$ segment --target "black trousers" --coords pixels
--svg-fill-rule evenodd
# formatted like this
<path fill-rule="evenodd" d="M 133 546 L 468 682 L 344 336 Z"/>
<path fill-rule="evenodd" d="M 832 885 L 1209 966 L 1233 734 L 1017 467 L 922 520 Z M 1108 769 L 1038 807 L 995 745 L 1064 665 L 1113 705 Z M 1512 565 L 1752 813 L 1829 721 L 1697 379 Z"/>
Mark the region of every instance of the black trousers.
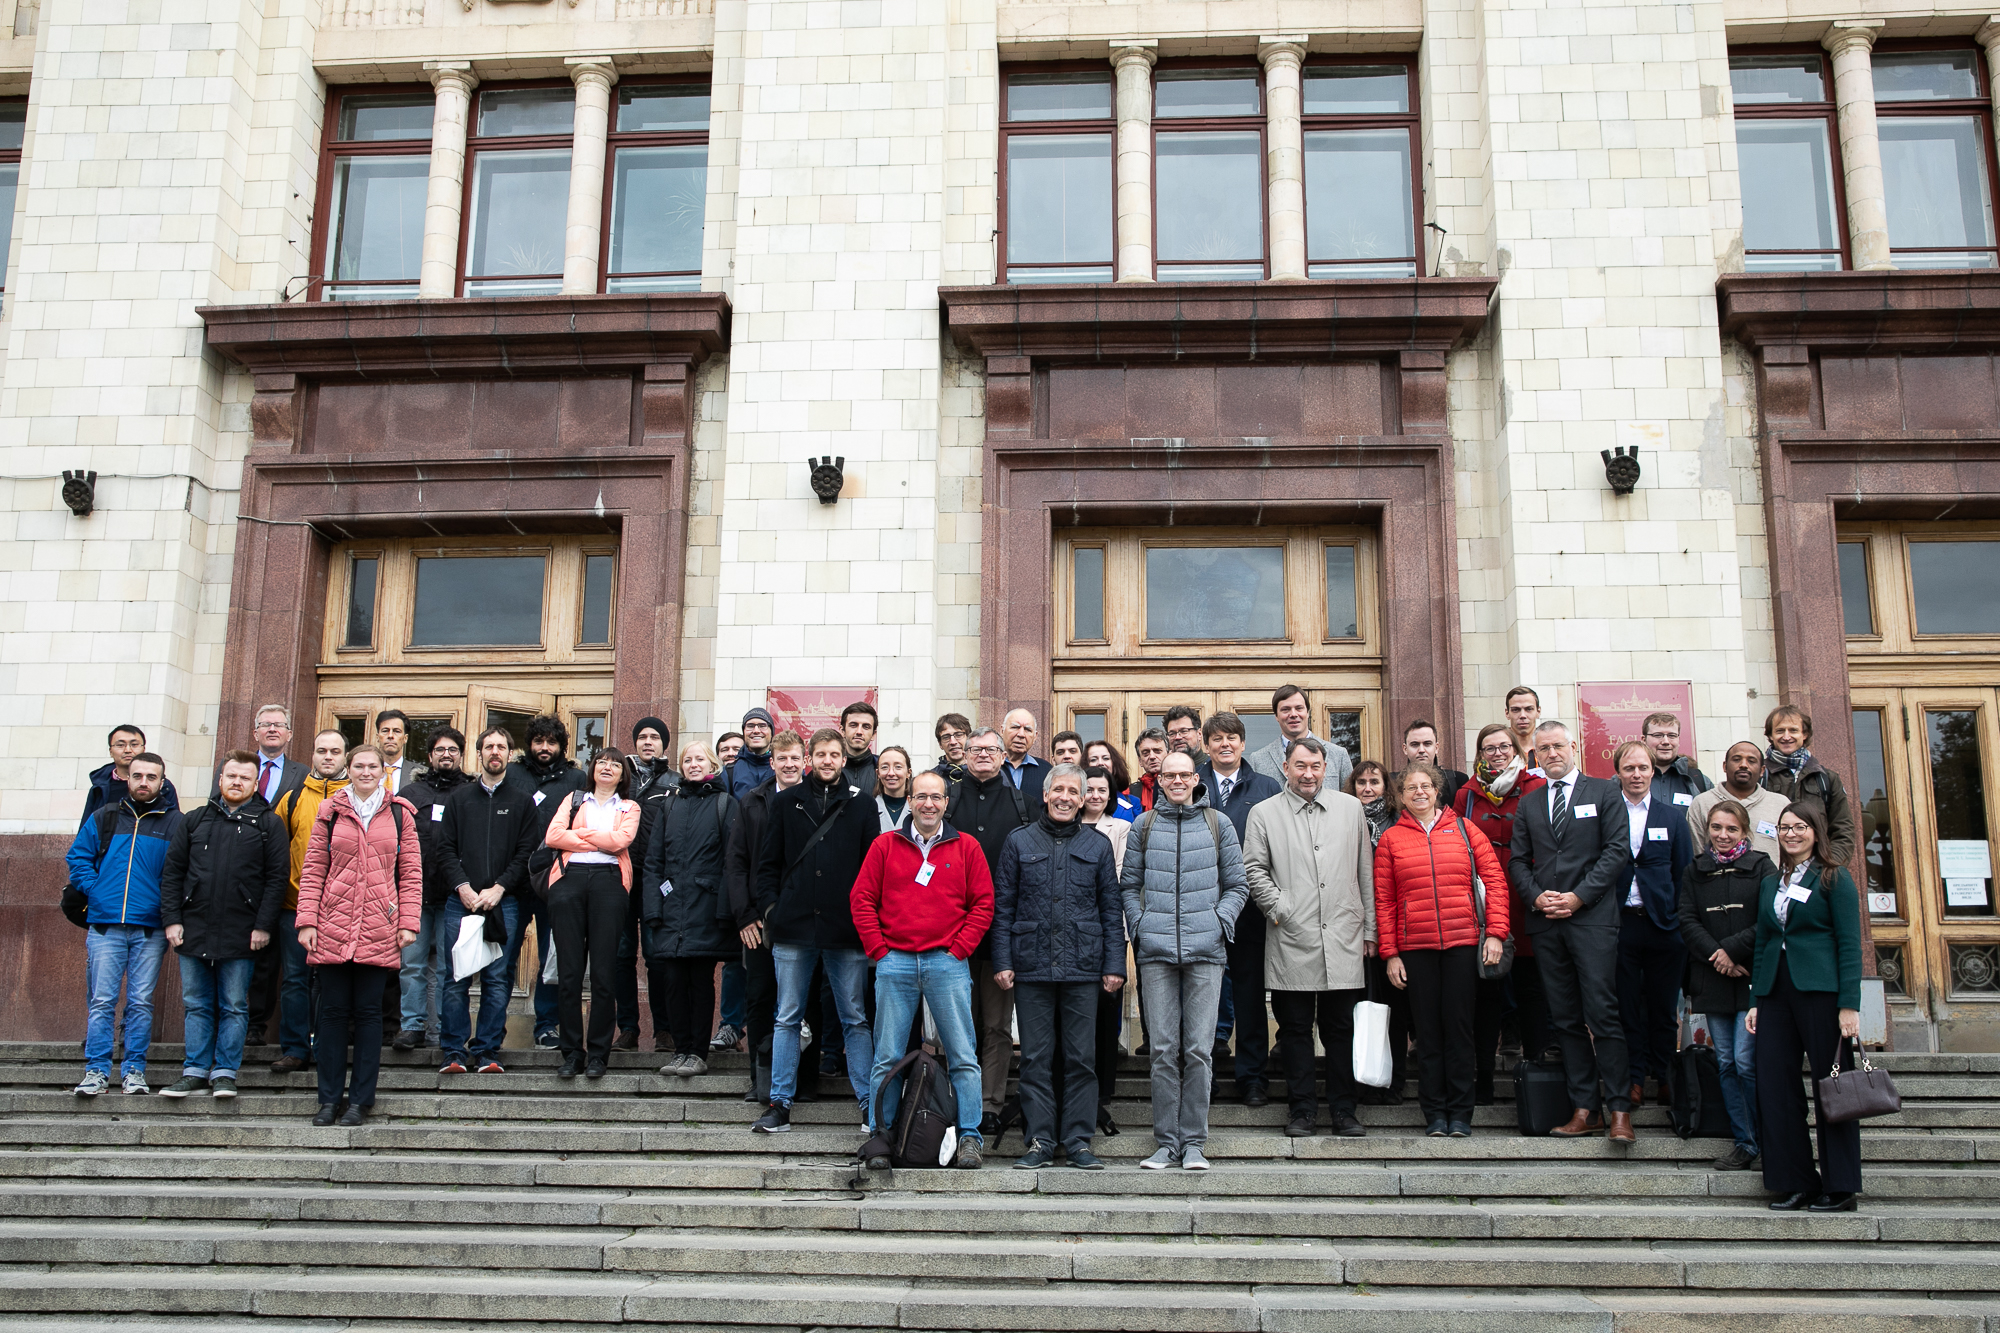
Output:
<path fill-rule="evenodd" d="M 1831 1070 L 1838 1051 L 1841 1069 L 1853 1069 L 1852 1056 L 1839 1036 L 1837 996 L 1833 992 L 1800 991 L 1793 985 L 1787 961 L 1781 955 L 1773 991 L 1756 1000 L 1755 1065 L 1765 1188 L 1777 1193 L 1861 1192 L 1860 1121 L 1828 1124 L 1817 1099 L 1817 1081 Z M 1815 1087 L 1813 1102 L 1818 1131 L 1818 1170 L 1806 1121 L 1806 1095 L 1799 1071 L 1802 1057 Z"/>
<path fill-rule="evenodd" d="M 1392 1056 L 1392 1078 L 1388 1088 L 1381 1091 L 1400 1096 L 1408 1078 L 1408 1060 L 1412 1029 L 1410 1004 L 1407 991 L 1395 988 L 1387 980 L 1386 961 L 1377 956 L 1366 959 L 1374 996 L 1378 1002 L 1385 1003 L 1390 1009 L 1390 1045 Z"/>
<path fill-rule="evenodd" d="M 556 955 L 558 983 L 558 1033 L 562 1053 L 608 1059 L 614 1030 L 616 953 L 629 903 L 618 865 L 573 863 L 547 891 L 548 912 Z M 587 1039 L 584 1026 L 583 997 L 586 969 L 592 994 Z"/>
<path fill-rule="evenodd" d="M 643 923 L 640 918 L 641 898 L 635 891 L 630 897 L 631 907 L 619 941 L 615 989 L 617 1026 L 621 1032 L 637 1033 L 640 1029 L 641 1017 L 638 992 L 638 963 L 642 952 Z M 668 1042 L 669 1022 L 664 991 L 665 981 L 653 958 L 647 955 L 648 1005 L 652 1018 L 655 1050 L 665 1050 Z"/>
<path fill-rule="evenodd" d="M 1326 1052 L 1327 1100 L 1335 1116 L 1354 1116 L 1358 1092 L 1353 1076 L 1354 1005 L 1367 999 L 1365 988 L 1316 992 L 1271 991 L 1271 1005 L 1278 1022 L 1278 1056 L 1287 1080 L 1290 1117 L 1317 1120 L 1317 1111 L 1313 1030 L 1317 1021 L 1320 1041 Z"/>
<path fill-rule="evenodd" d="M 668 1027 L 675 1052 L 680 1055 L 693 1055 L 706 1060 L 709 1051 L 710 1025 L 715 1003 L 715 978 L 718 959 L 708 958 L 655 958 L 649 960 L 649 977 L 656 994 L 664 992 Z M 656 1025 L 656 1047 L 664 1049 L 667 1037 Z"/>
<path fill-rule="evenodd" d="M 1539 1061 L 1550 1045 L 1551 1035 L 1548 1004 L 1539 964 L 1534 955 L 1517 953 L 1513 968 L 1506 980 L 1512 997 L 1523 1058 Z"/>
<path fill-rule="evenodd" d="M 1600 1083 L 1608 1112 L 1629 1112 L 1629 1060 L 1617 1002 L 1618 933 L 1615 925 L 1581 926 L 1570 924 L 1536 935 L 1534 945 L 1553 1025 L 1562 1049 L 1564 1069 L 1573 1107 L 1595 1111 Z"/>
<path fill-rule="evenodd" d="M 280 1020 L 278 1005 L 282 972 L 281 950 L 274 931 L 272 945 L 253 954 L 254 964 L 252 980 L 249 988 L 247 1011 L 249 1028 L 254 1032 L 268 1029 L 274 1037 Z"/>
<path fill-rule="evenodd" d="M 1097 1103 L 1101 1107 L 1110 1103 L 1115 1097 L 1115 1086 L 1121 1050 L 1123 991 L 1106 994 L 1099 984 L 1096 988 L 1097 1006 L 1094 1027 L 1094 1057 L 1091 1063 L 1097 1087 Z M 1053 1098 L 1059 1106 L 1065 1099 L 1065 1045 L 1062 1027 L 1059 1023 L 1056 1029 L 1057 1048 L 1053 1064 Z"/>
<path fill-rule="evenodd" d="M 1236 924 L 1236 939 L 1226 942 L 1227 964 L 1234 1008 L 1234 1071 L 1239 1091 L 1253 1083 L 1262 1084 L 1268 1081 L 1270 1022 L 1266 1007 L 1265 964 L 1266 920 L 1255 909 L 1243 911 Z"/>
<path fill-rule="evenodd" d="M 1019 1093 L 1025 1141 L 1059 1143 L 1067 1149 L 1088 1148 L 1096 1128 L 1098 1090 L 1094 1062 L 1098 983 L 1018 982 L 1015 997 L 1021 1047 Z M 1054 1069 L 1058 1057 L 1063 1064 L 1061 1105 L 1056 1101 Z"/>
<path fill-rule="evenodd" d="M 1441 950 L 1414 950 L 1399 954 L 1405 967 L 1415 1043 L 1420 1105 L 1425 1118 L 1471 1122 L 1474 1100 L 1473 1014 L 1477 976 L 1476 944 Z"/>
<path fill-rule="evenodd" d="M 1641 1083 L 1649 1072 L 1664 1083 L 1670 1060 L 1677 1049 L 1678 999 L 1688 957 L 1678 931 L 1662 931 L 1642 909 L 1625 908 L 1621 911 L 1618 975 L 1620 1017 L 1627 1044 L 1631 1084 Z"/>
<path fill-rule="evenodd" d="M 381 1024 L 385 977 L 396 978 L 400 970 L 349 962 L 315 967 L 320 1005 L 315 1041 L 319 1103 L 334 1104 L 345 1101 L 354 1106 L 369 1107 L 375 1102 L 381 1057 Z M 352 1079 L 349 1083 L 348 1046 L 353 1046 Z"/>
<path fill-rule="evenodd" d="M 1508 978 L 1475 981 L 1474 1034 L 1476 1075 L 1482 1080 L 1491 1080 L 1495 1073 L 1502 1022 L 1509 1008 Z"/>

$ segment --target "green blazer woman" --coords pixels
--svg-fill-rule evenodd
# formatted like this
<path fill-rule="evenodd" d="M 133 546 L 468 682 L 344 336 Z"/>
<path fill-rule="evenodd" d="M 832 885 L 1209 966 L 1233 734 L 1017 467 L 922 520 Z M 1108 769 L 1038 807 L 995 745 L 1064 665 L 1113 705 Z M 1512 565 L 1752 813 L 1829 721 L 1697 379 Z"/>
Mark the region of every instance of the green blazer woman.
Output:
<path fill-rule="evenodd" d="M 1804 902 L 1793 900 L 1782 924 L 1774 908 L 1783 883 L 1780 875 L 1766 876 L 1760 887 L 1752 976 L 1752 994 L 1762 999 L 1775 988 L 1781 951 L 1789 967 L 1792 983 L 1799 991 L 1836 992 L 1838 1009 L 1859 1010 L 1862 972 L 1858 894 L 1847 869 L 1813 863 L 1800 886 L 1810 894 Z"/>

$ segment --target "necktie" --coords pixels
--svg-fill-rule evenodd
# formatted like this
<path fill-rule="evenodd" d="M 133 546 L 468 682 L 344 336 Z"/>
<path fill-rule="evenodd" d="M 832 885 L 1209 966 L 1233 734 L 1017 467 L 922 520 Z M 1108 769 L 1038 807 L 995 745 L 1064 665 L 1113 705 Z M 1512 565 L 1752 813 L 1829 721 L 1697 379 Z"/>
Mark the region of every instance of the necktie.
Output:
<path fill-rule="evenodd" d="M 1218 778 L 1220 798 L 1225 804 L 1234 785 L 1234 779 L 1228 778 Z"/>
<path fill-rule="evenodd" d="M 281 762 L 265 759 L 260 784 L 260 791 L 267 803 L 275 801 L 278 776 L 281 772 Z"/>
<path fill-rule="evenodd" d="M 391 794 L 395 792 L 400 771 L 400 761 L 388 767 L 386 775 L 387 779 L 386 788 Z"/>
<path fill-rule="evenodd" d="M 1562 843 L 1570 818 L 1568 800 L 1568 783 L 1558 782 L 1553 785 L 1553 797 L 1550 821 L 1553 838 L 1558 845 Z"/>

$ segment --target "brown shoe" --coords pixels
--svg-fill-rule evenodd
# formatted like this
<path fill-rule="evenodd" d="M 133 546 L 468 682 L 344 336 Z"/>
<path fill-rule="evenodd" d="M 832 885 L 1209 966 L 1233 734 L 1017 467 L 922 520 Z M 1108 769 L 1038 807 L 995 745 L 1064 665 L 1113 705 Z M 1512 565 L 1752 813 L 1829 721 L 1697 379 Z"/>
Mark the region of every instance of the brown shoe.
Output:
<path fill-rule="evenodd" d="M 300 1071 L 306 1068 L 308 1062 L 302 1058 L 289 1055 L 285 1055 L 272 1062 L 270 1066 L 271 1073 L 288 1074 Z"/>
<path fill-rule="evenodd" d="M 1584 1137 L 1598 1132 L 1602 1127 L 1599 1117 L 1594 1113 L 1578 1108 L 1569 1122 L 1550 1131 L 1551 1136 L 1564 1137 Z"/>
<path fill-rule="evenodd" d="M 1628 1093 L 1628 1098 L 1633 1109 L 1638 1109 L 1644 1105 L 1644 1081 L 1635 1081 L 1631 1086 Z"/>
<path fill-rule="evenodd" d="M 1607 1133 L 1608 1140 L 1615 1143 L 1633 1144 L 1636 1140 L 1630 1112 L 1612 1111 L 1610 1115 L 1610 1127 Z"/>
<path fill-rule="evenodd" d="M 629 1029 L 618 1032 L 613 1044 L 615 1050 L 637 1051 L 639 1043 L 639 1032 L 635 1029 Z"/>

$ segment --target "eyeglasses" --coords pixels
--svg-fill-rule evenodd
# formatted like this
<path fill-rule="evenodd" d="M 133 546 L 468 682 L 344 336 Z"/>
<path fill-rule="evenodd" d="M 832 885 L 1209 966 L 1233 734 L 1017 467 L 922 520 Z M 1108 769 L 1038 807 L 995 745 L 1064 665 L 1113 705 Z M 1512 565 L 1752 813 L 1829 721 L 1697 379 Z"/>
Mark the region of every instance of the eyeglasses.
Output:
<path fill-rule="evenodd" d="M 430 752 L 433 756 L 457 756 L 461 754 L 460 747 L 453 745 L 440 745 L 432 748 Z"/>
<path fill-rule="evenodd" d="M 945 741 L 964 738 L 968 733 L 962 730 L 946 729 L 938 732 L 938 740 Z"/>
<path fill-rule="evenodd" d="M 1678 740 L 1680 735 L 1679 731 L 1669 732 L 1654 731 L 1645 733 L 1645 740 Z"/>
<path fill-rule="evenodd" d="M 1500 756 L 1510 756 L 1515 753 L 1512 745 L 1502 744 L 1482 747 L 1480 751 L 1481 755 Z"/>
<path fill-rule="evenodd" d="M 1162 774 L 1160 781 L 1167 783 L 1173 783 L 1184 784 L 1195 780 L 1195 775 L 1187 773 Z"/>
<path fill-rule="evenodd" d="M 1002 747 L 989 745 L 970 747 L 968 752 L 974 754 L 998 754 L 1002 752 Z"/>
<path fill-rule="evenodd" d="M 275 720 L 266 722 L 260 723 L 257 730 L 287 730 L 288 724 L 280 720 Z"/>
<path fill-rule="evenodd" d="M 1801 823 L 1781 823 L 1776 827 L 1780 833 L 1803 833 L 1811 831 L 1810 827 Z"/>
<path fill-rule="evenodd" d="M 1198 729 L 1190 725 L 1174 728 L 1168 728 L 1167 733 L 1170 737 L 1179 738 L 1187 738 L 1196 735 Z"/>

